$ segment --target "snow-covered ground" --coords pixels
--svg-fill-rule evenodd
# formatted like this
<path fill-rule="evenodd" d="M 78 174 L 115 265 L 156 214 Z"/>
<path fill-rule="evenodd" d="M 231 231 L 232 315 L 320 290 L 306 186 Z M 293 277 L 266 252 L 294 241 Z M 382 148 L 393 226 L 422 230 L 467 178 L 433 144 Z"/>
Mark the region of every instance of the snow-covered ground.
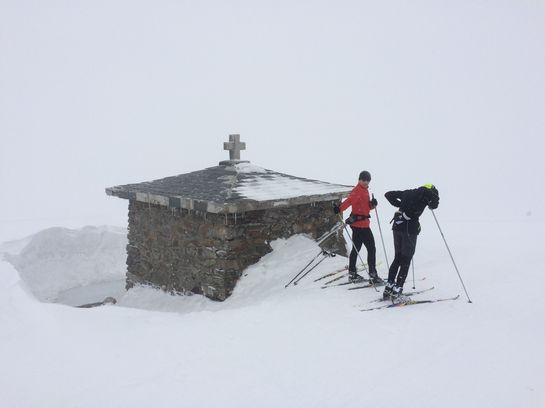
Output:
<path fill-rule="evenodd" d="M 416 258 L 416 275 L 427 279 L 415 282 L 418 289 L 434 285 L 437 289 L 416 298 L 431 298 L 461 294 L 459 301 L 360 313 L 359 308 L 379 295 L 372 289 L 349 291 L 345 286 L 323 290 L 312 279 L 346 264 L 346 258 L 329 258 L 297 286 L 284 289 L 285 283 L 319 251 L 315 243 L 302 235 L 274 242 L 274 251 L 246 270 L 233 295 L 223 303 L 210 301 L 200 296 L 176 297 L 148 288 L 136 288 L 126 293 L 122 289 L 124 253 L 123 231 L 109 228 L 89 228 L 81 230 L 48 230 L 19 242 L 4 243 L 0 248 L 8 262 L 0 262 L 0 407 L 138 407 L 161 406 L 198 407 L 392 407 L 541 407 L 545 406 L 545 316 L 542 232 L 545 222 L 529 217 L 520 220 L 487 222 L 444 222 L 442 226 L 474 303 L 468 303 L 437 228 L 429 215 L 423 219 L 424 230 L 419 240 Z M 113 293 L 118 297 L 118 305 L 81 310 L 54 302 L 74 304 L 100 300 Z M 375 226 L 381 275 L 387 271 Z M 390 230 L 385 233 L 391 261 Z"/>

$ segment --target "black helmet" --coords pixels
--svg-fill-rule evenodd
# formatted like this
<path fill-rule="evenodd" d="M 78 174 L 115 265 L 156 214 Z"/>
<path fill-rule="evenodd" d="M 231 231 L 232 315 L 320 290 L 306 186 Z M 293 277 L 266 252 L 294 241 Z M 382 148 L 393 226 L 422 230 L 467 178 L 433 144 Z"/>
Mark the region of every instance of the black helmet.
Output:
<path fill-rule="evenodd" d="M 362 171 L 359 175 L 359 180 L 366 181 L 370 182 L 371 180 L 371 174 L 367 171 Z"/>

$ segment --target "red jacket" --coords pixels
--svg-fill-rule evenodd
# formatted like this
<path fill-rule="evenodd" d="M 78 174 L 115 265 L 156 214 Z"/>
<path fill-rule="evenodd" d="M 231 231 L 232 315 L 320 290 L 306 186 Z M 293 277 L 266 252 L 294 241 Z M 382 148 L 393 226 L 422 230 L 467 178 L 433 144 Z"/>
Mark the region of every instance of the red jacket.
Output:
<path fill-rule="evenodd" d="M 368 216 L 373 208 L 374 208 L 371 203 L 368 188 L 362 186 L 358 183 L 353 189 L 349 196 L 342 202 L 339 208 L 342 211 L 346 210 L 349 206 L 352 206 L 352 214 L 357 215 L 363 215 Z M 369 228 L 370 223 L 369 219 L 363 219 L 355 222 L 351 224 L 352 227 L 361 228 Z"/>

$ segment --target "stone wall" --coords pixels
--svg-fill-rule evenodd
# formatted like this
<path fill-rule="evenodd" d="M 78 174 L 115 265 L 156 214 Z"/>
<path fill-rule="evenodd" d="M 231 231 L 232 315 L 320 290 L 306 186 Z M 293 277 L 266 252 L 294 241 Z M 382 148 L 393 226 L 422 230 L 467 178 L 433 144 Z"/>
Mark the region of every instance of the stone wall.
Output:
<path fill-rule="evenodd" d="M 303 232 L 317 239 L 332 228 L 339 219 L 332 213 L 332 202 L 324 202 L 283 208 L 255 211 L 228 216 L 208 213 L 197 213 L 129 200 L 129 224 L 127 252 L 127 289 L 136 283 L 151 284 L 171 293 L 199 293 L 215 300 L 224 300 L 231 294 L 242 271 L 272 250 L 268 242 L 279 238 L 286 238 Z M 346 245 L 341 230 L 324 244 L 324 248 L 346 256 Z"/>

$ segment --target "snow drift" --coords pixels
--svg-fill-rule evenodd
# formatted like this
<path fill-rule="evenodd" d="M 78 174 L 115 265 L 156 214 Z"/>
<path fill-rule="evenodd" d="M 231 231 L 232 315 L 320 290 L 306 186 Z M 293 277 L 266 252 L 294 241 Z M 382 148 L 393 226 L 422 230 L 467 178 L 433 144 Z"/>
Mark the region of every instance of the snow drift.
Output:
<path fill-rule="evenodd" d="M 118 282 L 124 279 L 126 268 L 125 262 L 126 258 L 125 249 L 127 242 L 125 229 L 114 227 L 94 227 L 90 226 L 77 230 L 57 227 L 44 230 L 32 236 L 19 241 L 8 242 L 0 246 L 0 252 L 6 260 L 16 268 L 21 278 L 28 286 L 36 298 L 42 301 L 53 302 L 59 301 L 67 291 L 103 283 L 107 285 L 112 282 Z"/>

